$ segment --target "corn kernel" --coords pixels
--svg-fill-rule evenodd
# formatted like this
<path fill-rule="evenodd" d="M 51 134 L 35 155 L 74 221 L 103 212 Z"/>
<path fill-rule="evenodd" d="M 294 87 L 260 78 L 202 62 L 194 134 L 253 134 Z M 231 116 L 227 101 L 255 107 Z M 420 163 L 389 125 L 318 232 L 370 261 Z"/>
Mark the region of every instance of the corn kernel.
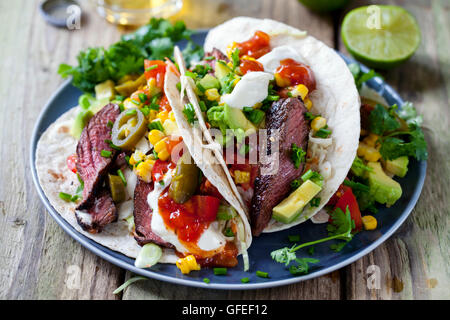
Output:
<path fill-rule="evenodd" d="M 367 144 L 368 146 L 372 147 L 376 147 L 376 143 L 379 138 L 379 136 L 375 134 L 371 133 L 365 138 L 364 138 L 363 142 Z"/>
<path fill-rule="evenodd" d="M 169 114 L 169 119 L 173 121 L 176 121 L 176 119 L 173 111 L 170 111 Z"/>
<path fill-rule="evenodd" d="M 327 123 L 326 119 L 320 116 L 314 118 L 311 123 L 311 128 L 315 131 L 321 130 L 320 129 L 325 127 Z"/>
<path fill-rule="evenodd" d="M 276 84 L 280 87 L 287 87 L 291 84 L 290 83 L 289 79 L 283 78 L 279 73 L 275 73 L 274 78 L 275 76 Z"/>
<path fill-rule="evenodd" d="M 206 96 L 209 101 L 215 101 L 220 99 L 220 95 L 217 89 L 218 88 L 213 88 L 206 90 L 205 93 Z"/>
<path fill-rule="evenodd" d="M 312 101 L 308 98 L 307 97 L 304 101 L 304 104 L 308 111 L 312 108 Z"/>
<path fill-rule="evenodd" d="M 163 122 L 169 118 L 169 116 L 168 111 L 162 111 L 157 114 L 157 118 L 161 120 L 161 123 L 165 123 Z"/>
<path fill-rule="evenodd" d="M 248 183 L 250 180 L 250 172 L 242 171 L 239 170 L 235 170 L 234 173 L 234 179 L 236 184 L 241 184 Z"/>
<path fill-rule="evenodd" d="M 169 139 L 166 137 L 162 139 L 155 144 L 154 145 L 154 150 L 159 154 L 161 151 L 166 149 L 167 148 L 166 143 L 166 141 Z"/>
<path fill-rule="evenodd" d="M 237 42 L 233 42 L 227 46 L 226 51 L 228 58 L 231 59 L 232 52 L 233 52 L 237 44 L 235 43 Z"/>
<path fill-rule="evenodd" d="M 381 155 L 378 150 L 373 147 L 370 146 L 363 142 L 359 142 L 359 147 L 358 145 L 357 153 L 359 157 L 364 157 L 364 159 L 371 162 L 375 162 L 379 160 L 381 157 Z"/>
<path fill-rule="evenodd" d="M 190 255 L 184 258 L 181 258 L 176 261 L 176 265 L 180 270 L 183 274 L 188 274 L 192 271 L 201 269 L 200 265 L 197 262 L 194 256 Z"/>
<path fill-rule="evenodd" d="M 150 131 L 148 135 L 149 142 L 153 145 L 154 145 L 158 142 L 165 137 L 165 134 L 159 130 L 154 129 Z"/>
<path fill-rule="evenodd" d="M 145 156 L 146 155 L 142 152 L 138 150 L 136 150 L 131 156 L 129 162 L 132 166 L 140 161 L 144 160 Z"/>
<path fill-rule="evenodd" d="M 376 218 L 370 215 L 367 215 L 362 217 L 362 220 L 364 227 L 365 230 L 372 230 L 376 229 L 377 225 L 377 221 Z"/>
<path fill-rule="evenodd" d="M 149 183 L 152 179 L 152 171 L 155 160 L 148 159 L 148 160 L 139 163 L 135 169 L 135 172 L 138 177 L 142 180 Z"/>
<path fill-rule="evenodd" d="M 170 156 L 169 151 L 168 153 L 167 149 L 163 149 L 163 150 L 157 153 L 158 154 L 158 158 L 164 161 L 168 160 Z"/>
<path fill-rule="evenodd" d="M 150 112 L 148 118 L 148 119 L 150 122 L 156 119 L 158 112 L 155 110 L 150 110 Z"/>
<path fill-rule="evenodd" d="M 297 85 L 296 85 L 292 91 L 290 91 L 292 96 L 295 97 L 301 96 L 302 100 L 305 100 L 306 96 L 307 96 L 309 91 L 308 89 L 305 85 L 301 84 Z"/>

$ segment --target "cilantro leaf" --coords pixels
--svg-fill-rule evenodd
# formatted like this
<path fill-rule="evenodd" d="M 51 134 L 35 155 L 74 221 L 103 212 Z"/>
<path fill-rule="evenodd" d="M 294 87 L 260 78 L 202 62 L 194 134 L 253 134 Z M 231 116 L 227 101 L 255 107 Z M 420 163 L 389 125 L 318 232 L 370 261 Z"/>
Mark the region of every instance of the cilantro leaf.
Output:
<path fill-rule="evenodd" d="M 423 122 L 422 116 L 418 115 L 416 110 L 411 102 L 406 102 L 402 107 L 401 109 L 397 111 L 398 116 L 407 122 L 407 124 L 414 124 L 420 127 Z"/>
<path fill-rule="evenodd" d="M 294 163 L 295 168 L 298 169 L 301 163 L 305 162 L 306 152 L 300 147 L 298 147 L 294 142 L 291 147 L 291 159 Z"/>
<path fill-rule="evenodd" d="M 239 66 L 240 62 L 240 56 L 239 58 L 240 50 L 238 48 L 234 48 L 236 49 L 232 52 L 231 56 L 233 68 L 233 71 Z"/>
<path fill-rule="evenodd" d="M 421 128 L 414 124 L 411 124 L 409 127 L 410 131 L 405 131 L 395 132 L 387 137 L 382 139 L 381 147 L 380 152 L 383 158 L 389 160 L 395 159 L 401 156 L 411 156 L 415 157 L 419 161 L 428 159 L 427 145 Z M 409 137 L 409 141 L 405 140 Z"/>
<path fill-rule="evenodd" d="M 377 104 L 370 114 L 369 117 L 369 130 L 374 133 L 378 135 L 382 135 L 386 132 L 394 131 L 400 128 L 400 124 L 395 117 L 388 112 L 381 104 Z"/>
<path fill-rule="evenodd" d="M 348 67 L 354 78 L 356 86 L 358 90 L 361 88 L 363 83 L 375 77 L 381 77 L 380 75 L 376 73 L 373 69 L 369 70 L 367 73 L 363 73 L 358 63 L 353 63 L 348 65 Z"/>
<path fill-rule="evenodd" d="M 192 104 L 190 103 L 186 103 L 183 109 L 183 113 L 186 117 L 187 121 L 191 124 L 192 124 L 195 122 L 196 116 L 194 108 Z"/>
<path fill-rule="evenodd" d="M 310 258 L 298 258 L 294 260 L 297 262 L 297 265 L 291 265 L 289 268 L 290 273 L 293 275 L 298 275 L 307 274 L 309 271 L 309 264 L 312 263 L 318 263 L 319 261 L 318 259 Z"/>
<path fill-rule="evenodd" d="M 292 248 L 289 248 L 285 247 L 271 252 L 271 255 L 272 259 L 279 263 L 284 263 L 286 267 L 287 266 L 291 263 L 290 262 L 296 259 L 296 254 L 292 250 Z"/>

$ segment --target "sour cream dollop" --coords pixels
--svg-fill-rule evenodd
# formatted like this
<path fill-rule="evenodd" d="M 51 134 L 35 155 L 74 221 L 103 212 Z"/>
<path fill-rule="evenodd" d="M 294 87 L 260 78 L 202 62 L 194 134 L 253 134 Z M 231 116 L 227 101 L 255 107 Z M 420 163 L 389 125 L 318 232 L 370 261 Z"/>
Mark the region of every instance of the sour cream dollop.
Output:
<path fill-rule="evenodd" d="M 251 107 L 258 103 L 263 101 L 267 97 L 268 93 L 268 86 L 270 81 L 274 78 L 272 74 L 265 72 L 256 71 L 258 72 L 250 72 L 244 75 L 241 79 L 236 85 L 233 90 L 230 94 L 226 94 L 221 97 L 221 103 L 225 103 L 234 108 L 242 109 L 245 107 Z"/>
<path fill-rule="evenodd" d="M 261 57 L 257 61 L 263 65 L 265 72 L 274 73 L 276 69 L 280 66 L 280 61 L 287 59 L 292 59 L 298 62 L 302 62 L 302 58 L 298 52 L 290 46 L 285 45 L 283 46 L 277 47 L 273 49 L 268 53 Z"/>

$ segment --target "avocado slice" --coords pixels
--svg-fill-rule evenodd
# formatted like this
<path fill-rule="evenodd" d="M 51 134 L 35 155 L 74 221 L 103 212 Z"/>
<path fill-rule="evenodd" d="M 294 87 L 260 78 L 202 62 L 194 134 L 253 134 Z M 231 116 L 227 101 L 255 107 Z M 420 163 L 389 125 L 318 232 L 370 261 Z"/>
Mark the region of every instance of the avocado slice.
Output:
<path fill-rule="evenodd" d="M 254 132 L 256 132 L 256 128 L 246 117 L 241 109 L 233 108 L 226 104 L 224 104 L 224 120 L 228 125 L 231 129 L 243 129 L 247 136 L 248 135 Z"/>
<path fill-rule="evenodd" d="M 395 181 L 385 174 L 381 166 L 380 162 L 370 162 L 366 165 L 374 170 L 368 173 L 369 186 L 371 194 L 377 202 L 388 205 L 388 206 L 392 205 L 401 197 L 402 193 L 402 189 L 399 183 Z"/>
<path fill-rule="evenodd" d="M 79 139 L 81 135 L 83 129 L 88 122 L 94 114 L 90 109 L 86 110 L 83 110 L 79 112 L 74 120 L 74 121 L 71 128 L 70 134 L 77 139 Z"/>
<path fill-rule="evenodd" d="M 104 99 L 108 99 L 108 101 L 111 101 L 115 96 L 115 85 L 113 81 L 111 80 L 107 80 L 101 83 L 100 83 L 95 86 L 96 99 L 100 100 Z"/>
<path fill-rule="evenodd" d="M 200 85 L 206 90 L 214 88 L 219 89 L 220 89 L 220 83 L 217 79 L 217 78 L 209 74 L 206 74 L 199 82 Z"/>
<path fill-rule="evenodd" d="M 387 171 L 399 177 L 404 177 L 406 174 L 408 170 L 409 159 L 408 156 L 404 156 L 391 160 L 387 160 L 384 162 L 384 166 Z"/>
<path fill-rule="evenodd" d="M 233 70 L 223 61 L 220 60 L 216 62 L 215 67 L 215 77 L 220 80 L 221 79 L 228 75 Z"/>
<path fill-rule="evenodd" d="M 318 185 L 310 180 L 307 180 L 299 187 L 285 199 L 273 208 L 273 213 L 272 217 L 278 221 L 286 224 L 290 223 L 296 219 L 300 214 L 303 210 L 306 205 L 320 192 L 322 188 Z"/>

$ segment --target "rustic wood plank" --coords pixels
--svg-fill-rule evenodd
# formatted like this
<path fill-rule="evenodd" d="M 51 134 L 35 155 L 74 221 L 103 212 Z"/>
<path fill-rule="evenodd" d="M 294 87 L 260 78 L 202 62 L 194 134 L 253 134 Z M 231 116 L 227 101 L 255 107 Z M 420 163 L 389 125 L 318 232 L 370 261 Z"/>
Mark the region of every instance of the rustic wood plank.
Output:
<path fill-rule="evenodd" d="M 295 0 L 284 0 L 280 1 L 262 0 L 243 1 L 203 0 L 184 0 L 184 7 L 180 13 L 176 15 L 173 19 L 184 19 L 190 28 L 209 28 L 235 16 L 248 16 L 260 18 L 269 18 L 284 22 L 298 28 L 306 30 L 311 34 L 333 47 L 334 43 L 333 20 L 329 15 L 321 16 L 312 13 Z M 123 299 L 223 299 L 227 298 L 238 299 L 340 299 L 341 295 L 339 271 L 331 275 L 285 287 L 247 291 L 224 291 L 189 288 L 166 283 L 156 280 L 151 280 L 134 283 L 124 292 Z M 130 277 L 129 271 L 126 278 Z"/>
<path fill-rule="evenodd" d="M 82 48 L 102 43 L 106 44 L 119 36 L 115 28 L 110 28 L 102 35 L 95 35 L 94 30 L 100 30 L 105 23 L 100 19 L 91 21 L 80 30 L 70 32 L 64 29 L 57 29 L 46 24 L 38 13 L 37 4 L 31 6 L 29 1 L 15 1 L 8 4 L 4 3 L 0 4 L 0 16 L 5 25 L 1 36 L 3 43 L 9 44 L 0 50 L 0 58 L 2 62 L 2 72 L 0 76 L 1 110 L 11 112 L 2 112 L 0 118 L 0 139 L 3 143 L 0 153 L 5 163 L 0 170 L 2 181 L 0 187 L 0 299 L 114 299 L 113 289 L 119 285 L 123 276 L 122 270 L 102 260 L 83 248 L 69 237 L 48 215 L 39 199 L 32 183 L 28 155 L 31 132 L 38 115 L 48 98 L 63 80 L 56 73 L 59 63 L 66 61 L 74 62 L 76 53 Z"/>
<path fill-rule="evenodd" d="M 346 298 L 351 299 L 448 299 L 450 295 L 448 289 L 450 284 L 448 227 L 450 208 L 448 197 L 450 187 L 447 182 L 450 175 L 450 163 L 448 159 L 448 150 L 450 150 L 450 137 L 448 130 L 450 119 L 450 80 L 448 51 L 450 47 L 450 39 L 449 2 L 444 0 L 430 1 L 392 1 L 377 1 L 378 4 L 398 4 L 410 11 L 418 20 L 422 33 L 422 45 L 411 60 L 395 69 L 382 73 L 386 81 L 396 89 L 405 100 L 413 102 L 424 119 L 424 130 L 428 145 L 429 156 L 427 176 L 422 194 L 417 205 L 405 223 L 396 234 L 374 251 L 347 268 L 346 281 Z M 371 265 L 380 266 L 381 285 L 380 289 L 367 289 L 367 279 L 372 273 L 366 270 Z M 352 6 L 374 3 L 372 1 L 359 1 Z M 345 53 L 345 48 L 341 43 L 339 48 Z"/>

